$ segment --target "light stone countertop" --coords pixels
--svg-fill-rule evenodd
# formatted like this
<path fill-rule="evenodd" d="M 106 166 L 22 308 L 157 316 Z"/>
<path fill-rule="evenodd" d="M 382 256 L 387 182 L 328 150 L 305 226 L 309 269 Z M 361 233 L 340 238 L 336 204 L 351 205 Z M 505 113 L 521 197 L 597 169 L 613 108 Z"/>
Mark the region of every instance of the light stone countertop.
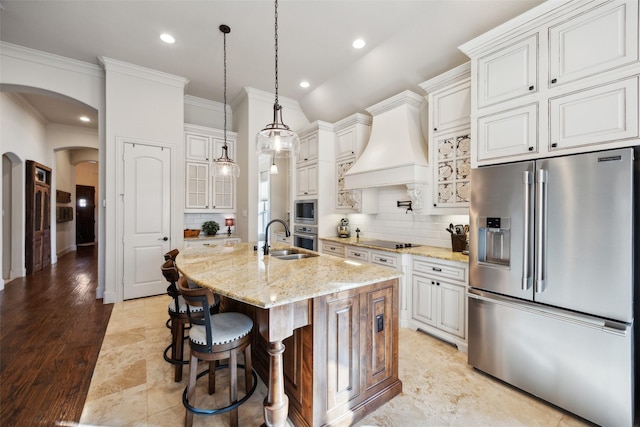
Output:
<path fill-rule="evenodd" d="M 337 243 L 384 251 L 404 254 L 408 254 L 422 256 L 468 264 L 469 260 L 468 255 L 464 255 L 460 252 L 453 252 L 451 249 L 439 247 L 423 245 L 418 247 L 405 248 L 401 249 L 390 249 L 373 246 L 367 243 L 373 241 L 379 240 L 381 239 L 361 238 L 351 237 L 347 238 L 333 237 L 324 237 L 319 239 Z"/>
<path fill-rule="evenodd" d="M 328 255 L 319 254 L 319 256 L 296 260 L 283 260 L 263 255 L 261 251 L 253 251 L 255 242 L 221 244 L 186 249 L 177 256 L 176 263 L 181 273 L 198 285 L 212 288 L 221 295 L 262 308 L 274 307 L 315 297 L 401 277 L 403 272 L 392 268 L 368 264 L 362 264 Z M 274 243 L 270 249 L 288 248 L 288 246 Z M 299 248 L 294 248 L 301 252 L 310 252 Z"/>

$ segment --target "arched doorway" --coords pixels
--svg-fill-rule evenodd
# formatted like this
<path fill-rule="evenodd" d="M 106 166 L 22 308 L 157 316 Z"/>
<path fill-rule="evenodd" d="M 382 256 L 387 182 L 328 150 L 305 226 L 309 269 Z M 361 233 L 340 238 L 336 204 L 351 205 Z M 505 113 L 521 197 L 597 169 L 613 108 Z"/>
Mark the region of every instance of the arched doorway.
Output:
<path fill-rule="evenodd" d="M 25 275 L 24 264 L 24 204 L 22 203 L 24 190 L 23 178 L 25 174 L 23 161 L 14 152 L 7 152 L 2 155 L 2 268 L 2 285 L 0 289 L 4 289 L 4 284 L 14 279 Z"/>

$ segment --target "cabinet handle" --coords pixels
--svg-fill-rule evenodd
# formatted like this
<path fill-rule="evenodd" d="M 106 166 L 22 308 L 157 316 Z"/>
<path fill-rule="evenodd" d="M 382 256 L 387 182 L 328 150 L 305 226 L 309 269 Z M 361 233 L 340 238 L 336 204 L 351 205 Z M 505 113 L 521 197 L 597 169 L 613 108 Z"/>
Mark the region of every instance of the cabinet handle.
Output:
<path fill-rule="evenodd" d="M 432 266 L 432 270 L 435 271 L 441 272 L 442 270 L 441 268 L 433 267 Z"/>
<path fill-rule="evenodd" d="M 434 285 L 435 285 L 435 281 L 431 281 L 431 284 Z"/>
<path fill-rule="evenodd" d="M 437 128 L 432 129 L 435 131 L 437 131 Z"/>
<path fill-rule="evenodd" d="M 533 91 L 535 87 L 532 85 L 533 86 L 529 86 L 529 91 Z"/>
<path fill-rule="evenodd" d="M 554 77 L 551 81 L 552 84 L 555 84 L 557 81 L 556 77 L 555 79 Z"/>
<path fill-rule="evenodd" d="M 436 286 L 440 286 L 440 283 L 438 282 L 436 282 Z"/>
<path fill-rule="evenodd" d="M 528 149 L 529 151 L 533 151 L 534 149 L 534 147 L 529 147 Z"/>
<path fill-rule="evenodd" d="M 360 257 L 361 255 L 358 253 L 354 253 L 354 256 Z"/>
<path fill-rule="evenodd" d="M 336 248 L 334 247 L 330 247 L 331 250 L 336 250 Z"/>
<path fill-rule="evenodd" d="M 385 262 L 386 264 L 387 260 L 388 259 L 383 258 L 378 259 L 382 262 Z"/>
<path fill-rule="evenodd" d="M 559 145 L 556 143 L 552 143 L 551 146 L 553 148 L 555 148 Z"/>

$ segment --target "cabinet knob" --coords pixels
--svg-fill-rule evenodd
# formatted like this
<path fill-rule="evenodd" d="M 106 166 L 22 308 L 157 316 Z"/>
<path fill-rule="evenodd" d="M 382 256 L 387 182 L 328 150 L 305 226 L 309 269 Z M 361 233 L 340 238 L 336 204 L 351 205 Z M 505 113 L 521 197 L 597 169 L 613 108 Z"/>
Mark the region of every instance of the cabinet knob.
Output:
<path fill-rule="evenodd" d="M 437 131 L 437 128 L 432 129 L 435 131 Z"/>
<path fill-rule="evenodd" d="M 528 149 L 529 151 L 533 151 L 534 149 L 534 147 L 529 147 Z"/>
<path fill-rule="evenodd" d="M 440 286 L 440 283 L 438 282 L 436 282 L 436 286 Z"/>
<path fill-rule="evenodd" d="M 555 84 L 557 81 L 556 77 L 555 79 L 554 77 L 551 81 L 552 84 Z"/>
<path fill-rule="evenodd" d="M 533 86 L 529 86 L 529 91 L 533 91 L 535 87 L 532 85 Z"/>
<path fill-rule="evenodd" d="M 435 285 L 435 281 L 431 281 L 431 284 L 434 285 Z"/>
<path fill-rule="evenodd" d="M 559 145 L 556 143 L 552 143 L 551 146 L 553 148 L 555 148 Z"/>

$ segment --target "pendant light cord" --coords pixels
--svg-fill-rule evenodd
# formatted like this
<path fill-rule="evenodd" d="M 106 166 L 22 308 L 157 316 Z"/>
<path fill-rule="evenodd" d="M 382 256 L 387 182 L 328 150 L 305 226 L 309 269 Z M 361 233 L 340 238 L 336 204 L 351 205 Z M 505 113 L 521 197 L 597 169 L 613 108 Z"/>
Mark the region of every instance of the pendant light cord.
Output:
<path fill-rule="evenodd" d="M 226 32 L 223 32 L 223 54 L 224 58 L 223 62 L 224 74 L 224 93 L 223 97 L 224 101 L 224 145 L 226 150 L 227 144 L 227 65 L 226 42 Z M 228 157 L 227 153 L 224 154 Z"/>
<path fill-rule="evenodd" d="M 279 105 L 278 100 L 278 2 L 279 1 L 275 0 L 275 105 L 277 106 Z"/>

